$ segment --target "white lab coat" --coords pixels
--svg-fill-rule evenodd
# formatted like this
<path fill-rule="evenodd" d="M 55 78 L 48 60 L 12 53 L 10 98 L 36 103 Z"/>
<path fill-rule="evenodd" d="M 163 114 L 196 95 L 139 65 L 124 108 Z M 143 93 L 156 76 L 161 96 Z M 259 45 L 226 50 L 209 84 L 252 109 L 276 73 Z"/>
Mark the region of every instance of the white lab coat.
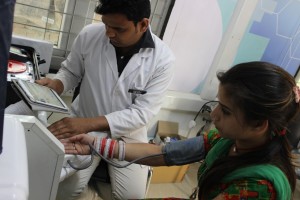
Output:
<path fill-rule="evenodd" d="M 155 48 L 150 48 L 140 49 L 139 53 L 133 55 L 119 78 L 115 49 L 110 43 L 108 38 L 105 34 L 105 27 L 102 23 L 87 25 L 79 34 L 74 43 L 71 52 L 66 60 L 62 64 L 61 68 L 55 78 L 60 79 L 63 83 L 65 92 L 75 87 L 82 78 L 80 94 L 72 104 L 72 111 L 79 117 L 94 117 L 104 115 L 108 121 L 112 138 L 122 137 L 125 141 L 130 142 L 138 141 L 143 142 L 147 142 L 147 134 L 146 125 L 159 111 L 166 91 L 171 81 L 173 74 L 173 68 L 174 56 L 168 47 L 156 36 L 152 34 L 153 40 L 155 44 Z M 132 94 L 128 92 L 129 89 L 145 90 L 148 93 L 141 95 Z"/>

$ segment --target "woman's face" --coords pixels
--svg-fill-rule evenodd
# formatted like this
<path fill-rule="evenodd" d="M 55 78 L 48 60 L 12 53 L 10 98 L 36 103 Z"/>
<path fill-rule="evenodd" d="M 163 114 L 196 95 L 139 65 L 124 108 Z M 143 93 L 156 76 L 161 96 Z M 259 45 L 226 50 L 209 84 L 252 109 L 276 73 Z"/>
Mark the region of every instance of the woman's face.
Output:
<path fill-rule="evenodd" d="M 227 97 L 231 94 L 227 95 L 226 92 L 225 87 L 221 85 L 219 86 L 218 95 L 219 103 L 216 108 L 212 111 L 211 116 L 212 119 L 221 136 L 225 138 L 233 139 L 237 140 L 242 139 L 246 139 L 249 137 L 253 137 L 252 133 L 251 132 L 253 129 L 244 122 L 244 120 L 243 113 L 239 110 L 237 105 L 234 105 L 232 101 Z"/>

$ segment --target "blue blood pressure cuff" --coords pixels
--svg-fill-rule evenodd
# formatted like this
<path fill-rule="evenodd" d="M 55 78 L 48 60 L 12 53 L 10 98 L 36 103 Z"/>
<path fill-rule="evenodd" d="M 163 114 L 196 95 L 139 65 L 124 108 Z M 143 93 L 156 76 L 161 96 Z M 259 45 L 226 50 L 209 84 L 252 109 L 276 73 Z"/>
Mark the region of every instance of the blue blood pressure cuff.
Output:
<path fill-rule="evenodd" d="M 190 138 L 185 140 L 181 140 L 174 142 L 170 142 L 165 145 L 162 150 L 162 152 L 166 154 L 165 155 L 164 157 L 165 161 L 168 166 L 175 165 L 182 165 L 200 161 L 204 158 L 205 154 L 204 141 L 203 136 L 197 136 L 199 137 Z"/>

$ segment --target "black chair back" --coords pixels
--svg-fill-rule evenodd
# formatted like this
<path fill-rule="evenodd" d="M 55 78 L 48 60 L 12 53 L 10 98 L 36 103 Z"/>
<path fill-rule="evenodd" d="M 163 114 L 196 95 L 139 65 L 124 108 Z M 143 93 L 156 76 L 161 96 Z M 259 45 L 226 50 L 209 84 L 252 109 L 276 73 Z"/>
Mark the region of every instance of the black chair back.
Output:
<path fill-rule="evenodd" d="M 296 149 L 300 140 L 300 113 L 289 125 L 287 131 L 287 136 L 289 141 L 292 146 L 293 149 Z"/>

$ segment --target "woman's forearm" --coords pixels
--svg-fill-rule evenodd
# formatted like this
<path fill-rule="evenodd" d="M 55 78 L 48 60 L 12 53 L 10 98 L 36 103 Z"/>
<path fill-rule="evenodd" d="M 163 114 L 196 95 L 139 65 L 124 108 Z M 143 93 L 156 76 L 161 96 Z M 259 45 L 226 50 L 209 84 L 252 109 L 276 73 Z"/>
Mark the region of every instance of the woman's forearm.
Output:
<path fill-rule="evenodd" d="M 115 158 L 119 160 L 133 161 L 140 158 L 151 156 L 151 157 L 136 161 L 135 163 L 147 165 L 152 166 L 163 166 L 182 165 L 191 163 L 199 161 L 203 159 L 205 155 L 204 140 L 202 135 L 197 137 L 191 138 L 168 143 L 163 146 L 145 143 L 124 143 L 124 141 L 119 141 L 110 139 L 102 138 L 97 138 L 96 142 L 94 145 L 101 155 L 103 155 L 108 158 Z M 153 155 L 158 155 L 154 157 Z"/>
<path fill-rule="evenodd" d="M 125 152 L 125 160 L 128 161 L 132 161 L 138 158 L 139 158 L 156 154 L 162 154 L 162 146 L 154 145 L 155 144 L 141 143 L 126 143 L 124 148 Z M 152 166 L 165 166 L 166 164 L 163 155 L 159 155 L 159 156 L 152 157 L 141 160 L 135 163 L 140 164 Z M 120 148 L 119 147 L 119 143 L 117 143 L 117 144 L 114 151 L 114 158 L 119 158 L 119 154 L 122 152 L 119 152 Z"/>

